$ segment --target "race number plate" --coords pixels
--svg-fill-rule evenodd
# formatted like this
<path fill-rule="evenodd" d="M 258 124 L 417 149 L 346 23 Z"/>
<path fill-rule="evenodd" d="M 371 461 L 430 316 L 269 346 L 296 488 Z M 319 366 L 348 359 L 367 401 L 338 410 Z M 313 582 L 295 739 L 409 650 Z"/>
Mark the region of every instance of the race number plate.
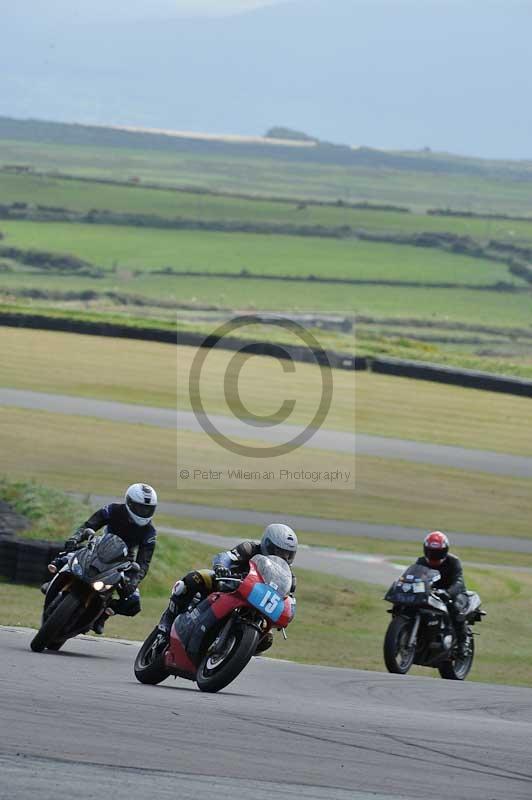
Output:
<path fill-rule="evenodd" d="M 247 599 L 249 603 L 255 607 L 275 623 L 281 616 L 284 609 L 284 600 L 271 586 L 261 583 L 256 583 Z"/>

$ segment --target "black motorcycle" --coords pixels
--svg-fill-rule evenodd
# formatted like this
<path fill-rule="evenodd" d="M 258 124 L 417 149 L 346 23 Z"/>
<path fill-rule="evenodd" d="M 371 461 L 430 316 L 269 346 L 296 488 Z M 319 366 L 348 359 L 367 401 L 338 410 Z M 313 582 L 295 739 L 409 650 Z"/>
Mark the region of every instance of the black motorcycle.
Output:
<path fill-rule="evenodd" d="M 471 626 L 480 621 L 485 614 L 481 609 L 480 595 L 470 591 L 466 592 L 468 604 L 460 613 L 459 619 L 467 623 L 467 639 L 464 656 L 459 654 L 457 637 L 448 605 L 453 602 L 445 592 L 432 588 L 441 577 L 439 572 L 422 565 L 413 564 L 391 586 L 384 598 L 394 606 L 387 610 L 393 617 L 388 627 L 384 641 L 384 660 L 389 673 L 406 674 L 414 664 L 438 669 L 442 678 L 454 680 L 465 680 L 472 666 L 474 657 L 474 642 Z"/>
<path fill-rule="evenodd" d="M 87 541 L 73 552 L 64 555 L 66 562 L 50 582 L 46 590 L 41 627 L 29 645 L 34 652 L 42 652 L 45 648 L 56 651 L 70 638 L 89 631 L 97 619 L 106 611 L 114 592 L 123 597 L 127 590 L 127 578 L 139 570 L 139 566 L 128 558 L 128 549 L 121 537 L 108 533 L 99 536 L 92 534 Z"/>

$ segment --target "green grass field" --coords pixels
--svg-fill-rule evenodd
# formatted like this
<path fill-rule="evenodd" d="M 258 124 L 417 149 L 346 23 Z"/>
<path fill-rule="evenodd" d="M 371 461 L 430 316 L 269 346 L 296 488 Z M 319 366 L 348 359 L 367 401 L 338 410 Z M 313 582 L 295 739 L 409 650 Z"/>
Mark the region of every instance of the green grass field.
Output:
<path fill-rule="evenodd" d="M 156 301 L 160 299 L 197 307 L 206 306 L 235 311 L 247 311 L 310 312 L 392 318 L 399 324 L 402 318 L 408 321 L 415 319 L 436 323 L 440 322 L 504 328 L 521 327 L 528 330 L 532 319 L 531 293 L 509 294 L 475 290 L 360 286 L 345 286 L 321 285 L 311 281 L 299 283 L 221 278 L 149 276 L 132 277 L 128 273 L 109 276 L 98 280 L 81 277 L 48 276 L 31 272 L 16 272 L 0 275 L 0 286 L 3 294 L 9 298 L 11 293 L 21 289 L 38 289 L 42 291 L 64 291 L 82 292 L 86 290 L 107 291 L 131 294 Z M 213 326 L 207 323 L 203 329 L 209 333 Z"/>
<path fill-rule="evenodd" d="M 184 153 L 165 153 L 149 150 L 52 144 L 47 142 L 24 142 L 2 139 L 0 143 L 0 164 L 27 164 L 46 171 L 53 170 L 82 176 L 111 178 L 122 180 L 136 176 L 145 181 L 170 186 L 204 187 L 225 191 L 243 192 L 261 195 L 355 201 L 408 205 L 420 211 L 428 207 L 438 207 L 490 212 L 500 211 L 521 216 L 532 214 L 532 202 L 527 181 L 513 179 L 509 171 L 501 178 L 426 172 L 410 172 L 383 168 L 351 167 L 317 164 L 305 164 L 268 158 L 235 157 Z"/>
<path fill-rule="evenodd" d="M 180 324 L 208 333 L 211 324 L 201 313 L 202 306 L 226 310 L 301 312 L 362 317 L 357 343 L 337 333 L 322 334 L 326 347 L 372 355 L 390 355 L 532 377 L 529 331 L 532 323 L 532 291 L 525 281 L 512 275 L 505 264 L 434 249 L 382 243 L 297 236 L 164 230 L 137 227 L 0 221 L 5 245 L 74 254 L 108 271 L 101 279 L 38 270 L 7 261 L 0 265 L 0 297 L 5 301 L 43 309 L 86 310 L 127 317 L 132 315 L 169 320 L 171 303 L 192 309 L 188 315 L 181 314 Z M 146 188 L 141 185 L 112 186 L 84 181 L 0 172 L 0 202 L 28 202 L 82 209 L 98 208 L 171 217 L 179 215 L 206 220 L 236 220 L 240 222 L 339 225 L 343 224 L 390 233 L 409 233 L 429 230 L 474 236 L 481 243 L 494 238 L 520 244 L 532 241 L 532 222 L 523 221 L 459 218 L 317 206 Z M 282 274 L 302 278 L 311 275 L 368 281 L 407 281 L 425 286 L 340 285 L 277 280 Z M 235 278 L 151 275 L 165 266 L 179 271 L 234 272 Z M 131 151 L 133 161 L 157 167 L 168 161 L 169 155 Z M 128 164 L 126 152 L 114 149 L 116 178 L 128 179 L 129 172 L 118 174 Z M 76 152 L 84 165 L 90 163 L 90 148 L 64 148 L 63 156 Z M 243 271 L 271 276 L 273 280 L 246 280 L 238 275 Z M 503 283 L 517 287 L 518 293 L 489 289 Z M 457 288 L 435 289 L 433 283 L 455 283 Z M 427 173 L 417 172 L 413 186 L 429 178 Z M 286 170 L 310 168 L 285 162 Z M 90 300 L 81 298 L 87 291 L 98 294 Z M 397 172 L 396 178 L 405 182 L 405 173 Z M 135 298 L 141 298 L 144 306 L 134 306 Z M 379 202 L 389 200 L 384 193 Z"/>
<path fill-rule="evenodd" d="M 525 221 L 433 216 L 419 213 L 408 214 L 395 212 L 308 205 L 301 203 L 276 202 L 257 198 L 254 202 L 241 198 L 171 190 L 161 190 L 138 186 L 115 186 L 41 175 L 19 175 L 0 172 L 0 203 L 22 202 L 60 207 L 85 212 L 97 208 L 117 212 L 149 214 L 169 219 L 180 217 L 208 220 L 237 221 L 299 225 L 350 226 L 357 229 L 398 231 L 405 233 L 432 231 L 468 235 L 479 240 L 493 239 L 516 242 L 532 242 L 532 221 Z"/>
<path fill-rule="evenodd" d="M 435 249 L 352 240 L 335 240 L 294 236 L 163 230 L 86 224 L 21 222 L 5 221 L 0 224 L 7 246 L 71 254 L 105 269 L 149 271 L 169 267 L 182 271 L 227 272 L 237 274 L 244 270 L 256 275 L 345 278 L 364 280 L 397 280 L 429 283 L 446 282 L 481 286 L 501 281 L 526 286 L 523 281 L 510 275 L 506 266 L 496 262 L 448 253 Z M 298 289 L 304 297 L 307 288 L 302 287 Z M 249 293 L 255 292 L 254 285 L 249 285 Z M 345 286 L 335 291 L 339 297 Z M 283 292 L 283 285 L 273 290 Z"/>
<path fill-rule="evenodd" d="M 156 305 L 161 300 L 201 310 L 204 306 L 233 312 L 276 311 L 284 313 L 303 312 L 353 316 L 360 315 L 395 320 L 396 329 L 401 323 L 401 317 L 396 315 L 401 311 L 406 324 L 413 319 L 435 323 L 439 322 L 465 324 L 468 319 L 470 326 L 493 326 L 500 329 L 515 327 L 528 328 L 530 324 L 530 294 L 504 294 L 474 290 L 360 286 L 340 286 L 317 284 L 311 281 L 301 283 L 238 279 L 142 275 L 134 278 L 128 271 L 106 276 L 98 280 L 86 277 L 51 275 L 25 270 L 0 275 L 0 290 L 5 298 L 18 297 L 16 292 L 38 290 L 46 297 L 49 292 L 110 292 L 142 298 L 148 304 Z M 213 328 L 208 322 L 202 326 L 206 334 Z M 117 305 L 109 301 L 110 310 L 116 313 Z M 70 304 L 63 300 L 60 307 L 69 308 Z M 101 311 L 103 306 L 100 302 L 93 307 Z M 78 301 L 73 308 L 82 306 Z"/>

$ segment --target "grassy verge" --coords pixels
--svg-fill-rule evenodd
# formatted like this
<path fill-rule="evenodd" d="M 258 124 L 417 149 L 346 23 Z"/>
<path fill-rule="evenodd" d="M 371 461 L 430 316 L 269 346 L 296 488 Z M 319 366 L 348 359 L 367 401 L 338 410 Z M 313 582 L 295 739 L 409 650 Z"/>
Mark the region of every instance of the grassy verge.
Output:
<path fill-rule="evenodd" d="M 300 544 L 308 547 L 327 548 L 348 552 L 381 556 L 400 564 L 410 564 L 421 555 L 422 548 L 422 535 L 419 542 L 406 542 L 354 535 L 344 536 L 325 533 L 310 532 L 298 528 L 297 533 Z M 222 520 L 217 521 L 180 516 L 157 514 L 157 525 L 177 528 L 189 531 L 199 531 L 227 537 L 227 547 L 233 546 L 234 542 L 246 539 L 259 540 L 263 530 L 257 525 L 227 522 Z M 497 550 L 488 548 L 456 547 L 451 541 L 451 547 L 466 565 L 473 564 L 477 565 L 532 568 L 532 554 Z"/>
<path fill-rule="evenodd" d="M 302 662 L 375 670 L 383 670 L 381 651 L 382 641 L 388 619 L 382 599 L 382 589 L 362 582 L 349 581 L 306 571 L 298 571 L 298 614 L 290 629 L 288 643 L 278 638 L 270 655 Z M 532 685 L 528 664 L 532 655 L 532 620 L 526 609 L 532 583 L 532 576 L 479 568 L 468 570 L 468 585 L 480 593 L 489 611 L 488 623 L 483 624 L 477 644 L 477 658 L 472 678 L 484 681 Z M 143 614 L 131 619 L 120 617 L 109 620 L 106 635 L 141 640 L 146 636 L 165 606 L 170 587 L 176 579 L 190 569 L 209 564 L 215 549 L 187 540 L 160 535 L 150 571 L 142 586 Z M 51 514 L 56 514 L 56 523 L 48 534 L 59 538 L 59 530 L 69 528 L 77 510 L 68 497 L 33 484 L 10 484 L 3 480 L 0 493 L 35 522 L 35 529 L 47 532 Z M 38 627 L 42 598 L 38 589 L 0 581 L 0 624 Z M 430 670 L 415 669 L 418 674 L 433 674 Z"/>
<path fill-rule="evenodd" d="M 424 441 L 527 455 L 532 455 L 532 439 L 522 433 L 532 428 L 532 405 L 528 399 L 425 382 L 366 373 L 350 373 L 335 369 L 332 407 L 325 422 L 325 427 Z M 171 408 L 189 409 L 188 378 L 197 349 L 156 343 L 13 328 L 1 328 L 3 355 L 0 364 L 0 385 L 18 388 Z M 289 395 L 297 399 L 291 422 L 307 422 L 318 406 L 321 384 L 316 366 L 297 363 L 294 375 L 285 375 L 276 360 L 262 357 L 247 361 L 239 382 L 243 400 L 254 413 L 270 413 L 280 405 L 278 398 Z M 207 380 L 202 385 L 202 396 L 207 412 L 229 413 L 223 389 L 223 378 L 233 353 L 215 350 L 209 353 L 206 363 Z"/>
<path fill-rule="evenodd" d="M 4 477 L 0 476 L 0 500 L 6 502 L 16 511 L 27 518 L 30 522 L 30 527 L 22 533 L 23 538 L 34 539 L 63 539 L 68 537 L 77 525 L 89 515 L 89 506 L 66 495 L 62 491 L 43 486 L 34 482 L 21 481 L 13 482 Z"/>

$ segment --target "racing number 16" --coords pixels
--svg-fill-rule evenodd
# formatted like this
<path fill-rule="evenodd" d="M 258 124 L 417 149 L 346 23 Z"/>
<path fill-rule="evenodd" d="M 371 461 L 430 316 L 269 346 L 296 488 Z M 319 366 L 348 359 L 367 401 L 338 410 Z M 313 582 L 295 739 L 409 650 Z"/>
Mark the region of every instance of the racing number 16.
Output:
<path fill-rule="evenodd" d="M 270 614 L 274 612 L 278 604 L 281 600 L 281 597 L 276 593 L 268 590 L 264 595 L 260 602 L 260 607 L 262 607 L 266 613 Z"/>

